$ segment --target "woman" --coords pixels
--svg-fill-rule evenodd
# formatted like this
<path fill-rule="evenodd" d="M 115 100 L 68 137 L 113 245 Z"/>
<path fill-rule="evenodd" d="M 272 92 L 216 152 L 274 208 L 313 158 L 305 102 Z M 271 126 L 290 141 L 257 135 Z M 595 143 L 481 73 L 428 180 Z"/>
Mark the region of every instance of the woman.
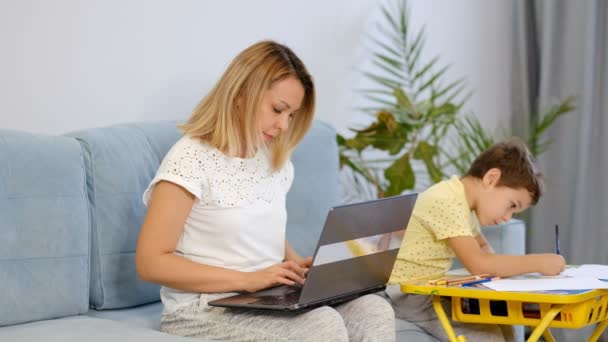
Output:
<path fill-rule="evenodd" d="M 332 308 L 322 307 L 303 313 L 263 312 L 256 310 L 227 309 L 207 306 L 208 301 L 241 292 L 251 292 L 281 284 L 302 284 L 312 259 L 298 256 L 286 240 L 286 195 L 293 180 L 293 167 L 288 157 L 311 126 L 315 102 L 314 83 L 302 62 L 289 48 L 271 41 L 263 41 L 255 44 L 243 51 L 234 59 L 211 92 L 201 101 L 186 124 L 181 127 L 185 134 L 168 152 L 144 195 L 148 210 L 138 240 L 136 255 L 137 272 L 144 280 L 162 284 L 161 297 L 164 307 L 161 323 L 161 331 L 183 336 L 197 336 L 217 340 L 252 341 L 321 341 L 395 341 L 394 314 L 389 304 L 376 295 L 367 295 Z"/>

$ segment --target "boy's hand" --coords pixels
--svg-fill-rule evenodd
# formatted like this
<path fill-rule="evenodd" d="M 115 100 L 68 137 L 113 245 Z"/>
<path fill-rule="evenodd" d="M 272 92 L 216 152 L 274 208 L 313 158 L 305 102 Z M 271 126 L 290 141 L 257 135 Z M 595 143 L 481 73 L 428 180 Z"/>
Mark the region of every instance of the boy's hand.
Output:
<path fill-rule="evenodd" d="M 561 255 L 555 254 L 538 254 L 539 272 L 544 275 L 551 276 L 560 274 L 565 268 L 565 259 Z"/>

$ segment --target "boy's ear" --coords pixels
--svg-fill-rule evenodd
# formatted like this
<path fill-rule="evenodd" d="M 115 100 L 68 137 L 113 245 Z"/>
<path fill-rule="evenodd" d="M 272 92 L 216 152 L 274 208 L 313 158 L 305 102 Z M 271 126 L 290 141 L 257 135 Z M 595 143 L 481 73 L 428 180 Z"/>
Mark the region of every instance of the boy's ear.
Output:
<path fill-rule="evenodd" d="M 496 168 L 490 168 L 484 175 L 482 179 L 482 183 L 486 186 L 489 187 L 493 187 L 497 186 L 500 180 L 501 176 L 502 173 L 500 169 Z"/>

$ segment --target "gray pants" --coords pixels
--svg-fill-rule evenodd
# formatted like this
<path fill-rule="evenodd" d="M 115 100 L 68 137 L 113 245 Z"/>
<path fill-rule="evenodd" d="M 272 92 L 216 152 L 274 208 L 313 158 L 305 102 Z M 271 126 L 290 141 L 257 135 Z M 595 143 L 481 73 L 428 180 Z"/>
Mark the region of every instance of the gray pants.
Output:
<path fill-rule="evenodd" d="M 218 308 L 196 303 L 190 306 L 162 316 L 161 321 L 161 331 L 176 335 L 209 339 L 221 341 L 332 341 L 374 341 L 391 342 L 395 341 L 395 330 L 394 313 L 390 305 L 382 297 L 375 295 L 366 295 L 334 307 L 322 307 L 302 313 L 292 313 L 268 311 Z"/>
<path fill-rule="evenodd" d="M 410 322 L 416 325 L 434 337 L 442 341 L 449 341 L 447 336 L 436 314 L 432 305 L 432 296 L 405 294 L 400 291 L 399 285 L 392 285 L 387 287 L 385 294 L 385 299 L 393 306 L 396 318 L 402 319 Z M 457 336 L 462 334 L 466 337 L 468 341 L 501 342 L 507 341 L 508 342 L 514 341 L 514 331 L 512 326 L 504 325 L 480 324 L 455 322 L 450 319 L 453 328 Z M 442 298 L 442 305 L 449 319 L 451 317 L 451 298 Z"/>

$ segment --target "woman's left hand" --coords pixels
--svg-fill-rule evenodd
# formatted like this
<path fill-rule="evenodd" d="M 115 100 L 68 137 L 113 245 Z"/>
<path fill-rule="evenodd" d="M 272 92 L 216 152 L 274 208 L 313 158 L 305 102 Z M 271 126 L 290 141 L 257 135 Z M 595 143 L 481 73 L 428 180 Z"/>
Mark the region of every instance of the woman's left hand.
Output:
<path fill-rule="evenodd" d="M 307 273 L 312 264 L 312 260 L 314 259 L 310 256 L 306 258 L 300 258 L 300 260 L 296 261 L 297 264 L 304 269 L 305 269 L 305 273 Z"/>

